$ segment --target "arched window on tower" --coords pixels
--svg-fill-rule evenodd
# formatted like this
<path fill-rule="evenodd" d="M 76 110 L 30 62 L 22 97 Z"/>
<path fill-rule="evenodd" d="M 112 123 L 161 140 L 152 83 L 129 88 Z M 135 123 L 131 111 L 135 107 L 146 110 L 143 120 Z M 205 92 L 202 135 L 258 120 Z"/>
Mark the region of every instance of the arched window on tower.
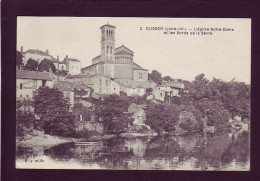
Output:
<path fill-rule="evenodd" d="M 109 46 L 107 46 L 107 53 L 109 53 Z"/>
<path fill-rule="evenodd" d="M 111 37 L 113 37 L 113 31 L 111 31 Z"/>
<path fill-rule="evenodd" d="M 112 54 L 112 47 L 110 47 L 110 54 Z"/>
<path fill-rule="evenodd" d="M 108 30 L 106 30 L 106 37 L 108 37 Z"/>

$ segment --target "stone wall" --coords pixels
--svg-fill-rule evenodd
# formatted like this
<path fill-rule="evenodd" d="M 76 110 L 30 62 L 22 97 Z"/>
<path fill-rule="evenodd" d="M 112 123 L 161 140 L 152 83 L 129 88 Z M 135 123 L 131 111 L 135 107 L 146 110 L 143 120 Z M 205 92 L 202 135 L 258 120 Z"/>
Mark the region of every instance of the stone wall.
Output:
<path fill-rule="evenodd" d="M 94 122 L 87 122 L 86 121 L 85 126 L 84 128 L 90 131 L 93 131 L 102 132 L 104 128 L 103 129 L 103 124 L 102 123 Z"/>

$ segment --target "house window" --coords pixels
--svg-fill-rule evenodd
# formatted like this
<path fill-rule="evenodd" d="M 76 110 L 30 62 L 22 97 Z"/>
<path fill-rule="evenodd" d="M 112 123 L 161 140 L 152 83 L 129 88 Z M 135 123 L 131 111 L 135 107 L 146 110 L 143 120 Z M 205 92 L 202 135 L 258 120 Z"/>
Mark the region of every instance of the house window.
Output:
<path fill-rule="evenodd" d="M 66 97 L 70 99 L 70 92 L 66 92 Z"/>
<path fill-rule="evenodd" d="M 64 70 L 64 66 L 60 67 L 63 69 L 61 70 Z"/>
<path fill-rule="evenodd" d="M 23 89 L 23 84 L 20 84 L 20 89 Z"/>
<path fill-rule="evenodd" d="M 26 99 L 29 99 L 29 95 L 25 96 L 28 98 Z"/>
<path fill-rule="evenodd" d="M 45 87 L 46 83 L 46 80 L 42 80 L 42 87 Z"/>
<path fill-rule="evenodd" d="M 37 87 L 37 80 L 33 80 L 33 86 L 36 87 Z"/>
<path fill-rule="evenodd" d="M 100 93 L 102 90 L 102 79 L 100 79 L 99 81 Z"/>
<path fill-rule="evenodd" d="M 163 96 L 162 92 L 161 94 L 160 92 L 161 98 Z"/>

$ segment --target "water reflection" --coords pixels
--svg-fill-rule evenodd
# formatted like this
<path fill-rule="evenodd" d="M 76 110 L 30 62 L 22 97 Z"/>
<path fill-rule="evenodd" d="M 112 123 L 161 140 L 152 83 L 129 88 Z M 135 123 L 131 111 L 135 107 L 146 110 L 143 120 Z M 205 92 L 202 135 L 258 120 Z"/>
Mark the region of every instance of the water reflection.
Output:
<path fill-rule="evenodd" d="M 236 134 L 229 134 L 216 136 L 208 134 L 200 135 L 172 136 L 161 136 L 150 138 L 116 138 L 103 141 L 96 145 L 77 145 L 73 143 L 65 144 L 47 149 L 35 148 L 27 148 L 17 147 L 17 165 L 20 167 L 27 167 L 28 163 L 24 161 L 25 159 L 42 158 L 51 160 L 53 165 L 53 163 L 66 164 L 66 168 L 71 169 L 73 168 L 73 162 L 79 165 L 75 168 L 81 168 L 124 169 L 160 169 L 183 170 L 249 170 L 249 133 L 247 132 Z M 45 160 L 43 166 L 48 164 Z"/>

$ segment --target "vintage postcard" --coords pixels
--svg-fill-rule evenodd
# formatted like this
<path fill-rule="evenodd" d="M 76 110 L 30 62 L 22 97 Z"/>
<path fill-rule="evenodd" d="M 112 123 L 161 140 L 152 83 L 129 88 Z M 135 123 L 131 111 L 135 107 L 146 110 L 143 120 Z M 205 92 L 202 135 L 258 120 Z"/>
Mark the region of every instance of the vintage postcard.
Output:
<path fill-rule="evenodd" d="M 185 170 L 250 171 L 250 112 L 251 90 L 251 19 L 244 18 L 213 18 L 163 18 L 85 17 L 49 17 L 17 16 L 16 86 L 16 169 L 96 169 L 123 170 Z"/>

